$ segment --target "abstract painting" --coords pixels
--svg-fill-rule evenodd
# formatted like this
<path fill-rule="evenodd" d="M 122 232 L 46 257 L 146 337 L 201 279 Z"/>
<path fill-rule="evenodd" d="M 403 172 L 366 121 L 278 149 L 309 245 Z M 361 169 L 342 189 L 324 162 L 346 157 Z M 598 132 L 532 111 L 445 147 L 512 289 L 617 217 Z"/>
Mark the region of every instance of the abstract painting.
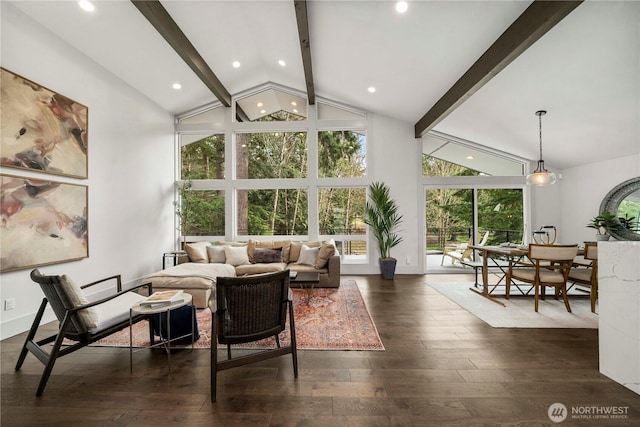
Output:
<path fill-rule="evenodd" d="M 5 166 L 79 178 L 87 178 L 88 116 L 88 108 L 85 106 L 5 69 L 0 68 L 0 80 L 1 94 L 0 103 L 1 119 L 0 124 L 1 136 L 0 165 Z"/>
<path fill-rule="evenodd" d="M 38 179 L 0 174 L 1 193 L 0 206 L 2 222 L 0 233 L 0 271 L 4 272 L 75 260 L 88 257 L 88 186 Z"/>

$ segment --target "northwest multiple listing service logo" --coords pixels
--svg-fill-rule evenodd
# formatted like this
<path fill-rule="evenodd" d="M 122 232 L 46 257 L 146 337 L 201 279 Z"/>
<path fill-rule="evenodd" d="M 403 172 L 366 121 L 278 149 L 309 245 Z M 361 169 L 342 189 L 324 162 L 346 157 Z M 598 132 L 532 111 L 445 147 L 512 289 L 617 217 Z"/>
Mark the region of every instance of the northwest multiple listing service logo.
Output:
<path fill-rule="evenodd" d="M 628 419 L 629 406 L 597 406 L 599 405 L 572 406 L 570 410 L 563 403 L 554 403 L 549 406 L 547 413 L 550 420 L 555 423 L 561 423 L 568 418 L 572 420 L 592 420 L 597 421 L 619 419 Z"/>

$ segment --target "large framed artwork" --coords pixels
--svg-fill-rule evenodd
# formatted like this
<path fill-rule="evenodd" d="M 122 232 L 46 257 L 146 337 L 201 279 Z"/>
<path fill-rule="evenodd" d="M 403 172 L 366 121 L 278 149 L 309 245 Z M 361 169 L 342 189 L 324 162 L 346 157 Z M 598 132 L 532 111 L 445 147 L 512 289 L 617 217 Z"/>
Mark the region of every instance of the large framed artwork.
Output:
<path fill-rule="evenodd" d="M 87 150 L 88 146 L 88 108 L 81 104 L 3 68 L 0 68 L 0 80 L 1 94 L 0 105 L 1 117 L 0 128 L 1 138 L 0 163 L 4 166 L 79 178 L 87 178 L 88 174 Z"/>
<path fill-rule="evenodd" d="M 0 174 L 1 191 L 0 202 L 2 221 L 0 233 L 0 271 L 4 272 L 81 259 L 88 257 L 88 186 L 47 180 Z"/>

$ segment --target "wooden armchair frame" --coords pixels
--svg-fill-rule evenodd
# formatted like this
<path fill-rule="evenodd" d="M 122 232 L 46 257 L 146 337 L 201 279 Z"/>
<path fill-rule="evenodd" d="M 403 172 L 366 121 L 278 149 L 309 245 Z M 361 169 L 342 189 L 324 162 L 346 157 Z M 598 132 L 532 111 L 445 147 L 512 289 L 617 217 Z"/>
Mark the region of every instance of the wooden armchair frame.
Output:
<path fill-rule="evenodd" d="M 117 293 L 90 303 L 79 305 L 73 305 L 73 300 L 63 288 L 61 276 L 51 275 L 52 276 L 42 275 L 39 270 L 35 268 L 30 275 L 32 280 L 38 283 L 45 295 L 27 336 L 16 364 L 15 371 L 20 370 L 29 351 L 46 366 L 35 395 L 41 397 L 57 359 L 130 326 L 129 317 L 125 320 L 91 333 L 79 311 L 96 306 L 115 299 L 126 293 L 147 287 L 151 293 L 151 285 L 141 285 L 122 292 L 121 276 L 117 274 L 79 287 L 83 289 L 111 280 L 116 280 Z M 48 303 L 50 304 L 59 321 L 59 329 L 55 334 L 35 342 L 36 334 Z M 136 323 L 146 318 L 143 314 L 135 317 L 131 320 Z M 62 347 L 65 338 L 75 342 L 70 345 Z M 47 351 L 44 346 L 53 342 L 51 350 Z"/>

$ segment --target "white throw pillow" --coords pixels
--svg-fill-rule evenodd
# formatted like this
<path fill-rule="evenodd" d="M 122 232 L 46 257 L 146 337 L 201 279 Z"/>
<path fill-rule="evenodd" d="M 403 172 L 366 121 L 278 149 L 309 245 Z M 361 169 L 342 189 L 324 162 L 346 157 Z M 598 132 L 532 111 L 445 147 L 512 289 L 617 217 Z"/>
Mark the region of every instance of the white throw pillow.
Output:
<path fill-rule="evenodd" d="M 224 246 L 224 252 L 227 264 L 229 264 L 233 266 L 237 266 L 247 264 L 251 264 L 248 257 L 247 246 L 240 246 L 236 247 L 230 246 Z"/>
<path fill-rule="evenodd" d="M 336 244 L 334 238 L 331 238 L 330 240 L 325 243 L 332 245 L 333 246 L 335 250 L 335 254 L 339 255 L 339 252 Z"/>
<path fill-rule="evenodd" d="M 209 260 L 209 263 L 226 263 L 226 260 L 224 246 L 210 246 L 206 247 Z"/>
<path fill-rule="evenodd" d="M 70 302 L 76 307 L 90 303 L 79 285 L 78 285 L 66 275 L 62 275 L 60 278 L 60 283 L 65 293 L 69 298 Z M 96 316 L 94 308 L 83 309 L 78 312 L 79 317 L 83 320 L 88 329 L 96 327 Z"/>
<path fill-rule="evenodd" d="M 303 244 L 300 251 L 300 255 L 296 264 L 302 264 L 307 265 L 314 266 L 320 250 L 320 247 L 315 247 L 311 248 Z"/>

